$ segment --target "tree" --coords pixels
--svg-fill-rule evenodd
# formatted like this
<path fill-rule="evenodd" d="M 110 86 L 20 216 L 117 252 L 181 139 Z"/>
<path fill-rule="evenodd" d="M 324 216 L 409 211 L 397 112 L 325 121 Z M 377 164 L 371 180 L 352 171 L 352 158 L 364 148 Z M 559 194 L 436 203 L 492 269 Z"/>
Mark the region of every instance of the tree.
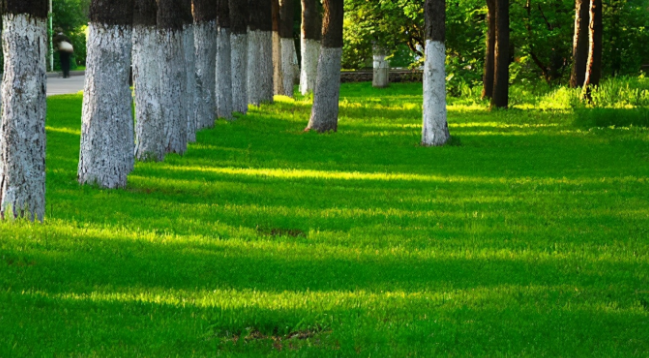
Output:
<path fill-rule="evenodd" d="M 45 53 L 47 37 L 46 22 L 48 9 L 46 0 L 4 0 L 2 4 L 3 31 L 2 35 L 5 63 L 2 84 L 2 115 L 0 131 L 0 218 L 5 219 L 22 217 L 43 222 L 45 211 L 45 154 L 46 139 L 45 130 L 46 108 L 46 62 Z"/>
<path fill-rule="evenodd" d="M 507 108 L 509 99 L 509 73 L 510 53 L 509 55 L 510 43 L 509 0 L 495 0 L 496 18 L 494 57 L 494 81 L 492 98 L 491 103 L 491 108 Z"/>
<path fill-rule="evenodd" d="M 273 74 L 273 58 L 272 21 L 272 7 L 271 0 L 260 0 L 258 9 L 259 13 L 260 44 L 259 49 L 260 66 L 259 77 L 254 79 L 259 87 L 259 95 L 262 102 L 272 103 L 274 99 Z"/>
<path fill-rule="evenodd" d="M 217 5 L 217 47 L 216 70 L 216 87 L 217 117 L 231 120 L 233 111 L 232 102 L 232 77 L 231 70 L 232 66 L 230 37 L 231 33 L 230 26 L 230 13 L 228 0 L 218 0 Z"/>
<path fill-rule="evenodd" d="M 387 59 L 389 50 L 376 42 L 373 47 L 373 87 L 380 88 L 385 88 L 389 86 L 390 80 L 390 63 Z"/>
<path fill-rule="evenodd" d="M 280 0 L 271 0 L 272 22 L 273 60 L 273 74 L 274 94 L 278 95 L 284 93 L 281 64 L 282 59 L 281 38 L 279 33 L 281 25 L 280 4 Z"/>
<path fill-rule="evenodd" d="M 495 0 L 487 0 L 487 15 L 486 19 L 487 27 L 485 51 L 485 57 L 483 75 L 483 86 L 482 99 L 486 98 L 491 99 L 493 92 L 494 74 L 495 66 L 494 61 L 495 39 L 496 16 L 495 11 Z"/>
<path fill-rule="evenodd" d="M 426 28 L 425 33 L 426 39 L 424 71 L 424 92 L 423 115 L 422 145 L 429 146 L 441 146 L 447 143 L 450 137 L 447 121 L 445 60 L 446 60 L 445 35 L 445 9 L 446 5 L 445 0 L 426 0 L 424 7 L 426 22 Z"/>
<path fill-rule="evenodd" d="M 280 24 L 279 29 L 281 56 L 280 69 L 280 79 L 282 82 L 280 94 L 290 97 L 293 97 L 293 89 L 295 70 L 293 65 L 295 52 L 295 45 L 293 35 L 294 11 L 293 0 L 281 0 L 280 9 Z"/>
<path fill-rule="evenodd" d="M 161 38 L 161 58 L 163 62 L 160 75 L 161 85 L 160 102 L 162 109 L 162 122 L 165 130 L 164 143 L 165 151 L 169 153 L 184 154 L 187 148 L 187 122 L 186 106 L 181 105 L 177 102 L 185 100 L 184 93 L 186 92 L 187 80 L 184 52 L 183 37 L 183 19 L 180 15 L 183 10 L 182 0 L 158 0 L 157 24 Z"/>
<path fill-rule="evenodd" d="M 199 101 L 196 106 L 196 114 L 197 130 L 205 128 L 209 128 L 213 126 L 216 112 L 216 66 L 215 62 L 216 56 L 216 1 L 212 0 L 194 0 L 193 7 L 194 29 L 194 38 L 197 88 Z"/>
<path fill-rule="evenodd" d="M 132 29 L 134 5 L 133 0 L 116 0 L 110 1 L 92 0 L 90 10 L 90 21 L 88 29 L 88 52 L 82 116 L 80 155 L 78 170 L 78 179 L 81 184 L 95 183 L 104 188 L 126 187 L 128 174 L 134 169 L 134 134 L 132 110 L 132 97 L 129 84 L 131 67 Z"/>
<path fill-rule="evenodd" d="M 231 39 L 231 53 L 232 93 L 233 110 L 243 114 L 247 113 L 248 107 L 247 82 L 247 68 L 248 38 L 247 29 L 248 5 L 246 1 L 236 0 L 229 0 L 230 15 L 232 28 Z"/>
<path fill-rule="evenodd" d="M 310 121 L 306 129 L 321 132 L 336 131 L 338 123 L 340 84 L 343 36 L 344 5 L 342 0 L 323 0 L 324 10 L 323 31 L 314 99 Z"/>
<path fill-rule="evenodd" d="M 163 144 L 164 132 L 161 109 L 159 99 L 161 90 L 159 76 L 162 64 L 159 54 L 160 46 L 160 40 L 156 26 L 156 17 L 157 9 L 156 0 L 135 0 L 133 39 L 133 77 L 135 90 L 136 140 L 136 148 L 135 155 L 138 160 L 153 160 L 160 161 L 164 159 L 165 153 Z"/>
<path fill-rule="evenodd" d="M 587 98 L 590 98 L 589 86 L 598 86 L 601 77 L 602 55 L 602 0 L 590 0 L 589 19 L 589 23 L 588 27 L 589 33 L 589 38 L 588 57 L 586 67 L 586 72 L 584 80 L 584 89 Z"/>
<path fill-rule="evenodd" d="M 248 103 L 257 106 L 261 105 L 261 87 L 257 84 L 261 76 L 261 59 L 260 55 L 262 36 L 261 25 L 263 21 L 264 14 L 259 11 L 260 3 L 268 0 L 248 0 L 249 11 L 248 22 L 249 33 L 248 34 L 248 52 L 247 81 Z"/>
<path fill-rule="evenodd" d="M 573 42 L 572 61 L 572 68 L 570 82 L 570 87 L 574 88 L 583 87 L 586 71 L 586 65 L 588 57 L 588 34 L 589 12 L 589 0 L 575 0 L 575 17 Z"/>
<path fill-rule="evenodd" d="M 315 89 L 318 62 L 322 29 L 322 18 L 318 6 L 318 0 L 302 0 L 301 51 L 301 59 L 300 92 L 304 95 Z"/>
<path fill-rule="evenodd" d="M 185 107 L 187 129 L 186 133 L 188 142 L 195 142 L 196 138 L 198 113 L 197 111 L 199 99 L 199 92 L 197 87 L 196 68 L 195 45 L 195 36 L 192 11 L 192 0 L 182 0 L 182 10 L 181 14 L 183 26 L 182 30 L 184 58 L 184 70 L 186 78 L 186 90 L 184 94 L 184 99 L 181 104 Z"/>

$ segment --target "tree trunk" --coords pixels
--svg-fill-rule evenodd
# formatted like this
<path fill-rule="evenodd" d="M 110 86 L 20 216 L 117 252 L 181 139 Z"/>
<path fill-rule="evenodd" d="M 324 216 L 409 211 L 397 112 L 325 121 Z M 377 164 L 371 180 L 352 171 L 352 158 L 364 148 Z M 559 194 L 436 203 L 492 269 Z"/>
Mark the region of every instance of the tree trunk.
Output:
<path fill-rule="evenodd" d="M 231 33 L 230 19 L 229 0 L 218 0 L 217 5 L 217 47 L 216 70 L 216 97 L 217 117 L 229 120 L 233 119 L 232 92 L 232 72 L 231 45 L 230 41 Z"/>
<path fill-rule="evenodd" d="M 324 0 L 323 3 L 325 11 L 323 22 L 323 28 L 322 41 L 317 73 L 316 86 L 314 97 L 314 101 L 310 120 L 306 130 L 314 130 L 320 132 L 336 131 L 338 123 L 341 67 L 343 40 L 343 30 L 344 8 L 343 0 Z"/>
<path fill-rule="evenodd" d="M 300 91 L 304 96 L 309 92 L 314 91 L 316 82 L 318 61 L 320 48 L 320 43 L 322 31 L 322 20 L 318 6 L 317 0 L 302 0 L 302 20 L 301 43 L 301 56 Z"/>
<path fill-rule="evenodd" d="M 248 108 L 247 81 L 247 64 L 248 42 L 247 25 L 248 7 L 246 1 L 236 0 L 229 0 L 232 31 L 231 36 L 231 53 L 232 93 L 233 111 L 246 115 Z"/>
<path fill-rule="evenodd" d="M 197 88 L 199 101 L 196 107 L 196 112 L 197 130 L 214 127 L 216 108 L 216 63 L 216 2 L 213 0 L 194 0 L 193 12 L 194 22 L 194 38 Z"/>
<path fill-rule="evenodd" d="M 284 95 L 289 97 L 293 97 L 294 80 L 295 70 L 294 66 L 295 46 L 293 35 L 293 29 L 294 11 L 293 0 L 281 0 L 280 11 L 280 25 L 279 32 L 281 44 L 281 68 L 282 90 L 279 94 Z"/>
<path fill-rule="evenodd" d="M 128 174 L 134 169 L 134 133 L 132 109 L 132 96 L 129 84 L 131 68 L 132 28 L 134 4 L 132 0 L 117 0 L 109 2 L 98 0 L 92 0 L 90 10 L 90 21 L 88 30 L 86 74 L 82 114 L 80 157 L 78 168 L 78 179 L 81 184 L 96 184 L 105 188 L 126 187 Z"/>
<path fill-rule="evenodd" d="M 441 146 L 447 143 L 450 137 L 447 121 L 446 86 L 445 61 L 446 57 L 445 48 L 445 0 L 426 0 L 424 7 L 426 26 L 425 33 L 426 39 L 424 73 L 424 92 L 423 115 L 422 146 Z"/>
<path fill-rule="evenodd" d="M 164 62 L 160 77 L 162 90 L 160 100 L 162 111 L 162 122 L 165 128 L 164 147 L 166 152 L 171 153 L 184 154 L 187 148 L 187 122 L 186 106 L 179 105 L 178 101 L 184 101 L 187 84 L 183 39 L 183 25 L 182 18 L 178 15 L 183 11 L 182 0 L 158 0 L 158 10 L 157 19 L 161 40 L 161 58 Z"/>
<path fill-rule="evenodd" d="M 185 99 L 182 104 L 185 108 L 185 112 L 187 117 L 187 138 L 188 142 L 196 142 L 197 122 L 198 115 L 197 108 L 199 100 L 199 92 L 197 88 L 196 69 L 195 44 L 194 41 L 195 35 L 194 30 L 192 10 L 192 0 L 182 0 L 183 10 L 182 14 L 183 28 L 183 46 L 186 81 Z"/>
<path fill-rule="evenodd" d="M 575 0 L 575 16 L 572 61 L 572 68 L 570 82 L 570 87 L 575 88 L 582 87 L 584 82 L 586 70 L 586 65 L 588 57 L 588 34 L 589 12 L 589 0 Z"/>
<path fill-rule="evenodd" d="M 43 221 L 45 212 L 45 159 L 46 139 L 45 130 L 46 108 L 46 73 L 47 33 L 46 29 L 47 3 L 41 0 L 5 0 L 4 7 L 2 36 L 4 53 L 4 74 L 2 82 L 2 117 L 0 124 L 0 218 L 5 219 L 21 218 Z"/>
<path fill-rule="evenodd" d="M 284 93 L 283 85 L 284 83 L 282 75 L 282 55 L 280 30 L 281 26 L 281 9 L 280 0 L 271 0 L 272 12 L 272 25 L 273 33 L 272 31 L 273 51 L 273 73 L 274 95 L 280 95 Z"/>
<path fill-rule="evenodd" d="M 256 82 L 259 87 L 260 102 L 272 103 L 274 99 L 273 74 L 273 51 L 272 28 L 272 7 L 271 0 L 260 0 L 259 6 L 260 16 L 260 45 L 259 49 L 260 69 L 259 77 Z"/>
<path fill-rule="evenodd" d="M 590 87 L 599 85 L 601 76 L 602 54 L 602 37 L 603 33 L 602 16 L 602 0 L 590 0 L 589 28 L 589 41 L 588 56 L 584 84 L 584 90 L 588 99 L 590 99 Z"/>
<path fill-rule="evenodd" d="M 495 65 L 494 60 L 495 38 L 496 17 L 495 8 L 495 0 L 487 0 L 488 11 L 486 20 L 488 28 L 487 29 L 486 41 L 485 60 L 483 74 L 483 86 L 482 99 L 491 99 L 493 92 L 494 75 Z"/>
<path fill-rule="evenodd" d="M 155 0 L 135 0 L 132 59 L 133 63 L 133 75 L 135 92 L 136 138 L 136 146 L 135 155 L 138 160 L 147 161 L 145 160 L 163 161 L 165 154 L 163 143 L 164 133 L 164 128 L 161 121 L 162 117 L 159 99 L 161 90 L 159 78 L 162 64 L 159 54 L 160 42 L 156 25 L 156 18 L 157 6 Z"/>
<path fill-rule="evenodd" d="M 248 103 L 255 106 L 259 106 L 261 102 L 261 94 L 260 87 L 258 84 L 258 80 L 261 76 L 261 60 L 260 56 L 261 42 L 262 35 L 260 26 L 263 21 L 264 14 L 259 11 L 260 2 L 265 0 L 248 0 L 249 11 L 248 22 L 248 53 L 247 58 L 248 62 L 247 69 L 247 83 Z"/>
<path fill-rule="evenodd" d="M 510 48 L 510 41 L 509 0 L 495 0 L 496 8 L 496 19 L 494 57 L 494 81 L 491 105 L 491 108 L 508 108 L 509 78 Z"/>
<path fill-rule="evenodd" d="M 389 87 L 390 81 L 390 64 L 388 60 L 386 60 L 387 55 L 387 49 L 380 45 L 374 43 L 373 50 L 373 87 L 378 88 L 385 88 Z"/>

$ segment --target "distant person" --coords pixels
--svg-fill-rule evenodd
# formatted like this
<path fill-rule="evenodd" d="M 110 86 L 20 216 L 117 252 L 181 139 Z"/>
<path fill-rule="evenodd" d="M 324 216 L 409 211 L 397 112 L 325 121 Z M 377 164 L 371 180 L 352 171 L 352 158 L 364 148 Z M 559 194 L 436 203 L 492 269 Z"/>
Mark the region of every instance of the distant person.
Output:
<path fill-rule="evenodd" d="M 53 38 L 53 41 L 59 54 L 62 72 L 63 72 L 63 78 L 70 78 L 71 58 L 74 52 L 74 48 L 69 38 L 61 32 L 57 32 L 59 33 Z"/>

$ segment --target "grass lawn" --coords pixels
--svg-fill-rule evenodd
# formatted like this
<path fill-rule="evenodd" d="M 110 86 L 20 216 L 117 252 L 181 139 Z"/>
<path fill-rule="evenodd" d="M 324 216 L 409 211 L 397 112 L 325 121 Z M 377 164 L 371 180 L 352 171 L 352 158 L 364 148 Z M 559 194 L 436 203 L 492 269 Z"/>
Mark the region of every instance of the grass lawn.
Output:
<path fill-rule="evenodd" d="M 544 98 L 519 98 L 511 111 L 488 113 L 485 104 L 452 98 L 448 116 L 454 144 L 441 148 L 420 147 L 421 84 L 396 84 L 386 90 L 375 90 L 365 83 L 342 86 L 340 132 L 333 134 L 302 133 L 310 113 L 310 100 L 280 98 L 276 104 L 258 109 L 232 123 L 218 121 L 215 129 L 203 131 L 184 157 L 170 155 L 163 163 L 138 163 L 125 190 L 111 191 L 77 185 L 81 95 L 49 98 L 47 216 L 45 224 L 0 223 L 0 357 L 197 357 L 201 356 L 394 357 L 649 357 L 649 131 L 642 120 L 615 127 L 615 121 L 634 109 L 609 109 L 605 119 L 565 107 L 546 108 Z"/>

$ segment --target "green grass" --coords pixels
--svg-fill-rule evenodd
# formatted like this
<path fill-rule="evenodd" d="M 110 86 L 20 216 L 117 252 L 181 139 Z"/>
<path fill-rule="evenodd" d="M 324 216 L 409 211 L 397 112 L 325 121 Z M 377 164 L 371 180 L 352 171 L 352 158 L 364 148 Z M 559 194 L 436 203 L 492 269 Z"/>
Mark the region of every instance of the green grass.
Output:
<path fill-rule="evenodd" d="M 451 99 L 448 116 L 454 144 L 443 148 L 420 147 L 421 84 L 396 84 L 386 90 L 373 90 L 369 84 L 349 84 L 342 87 L 340 128 L 337 134 L 302 133 L 310 114 L 310 101 L 280 98 L 277 104 L 256 109 L 232 123 L 219 121 L 215 129 L 203 131 L 184 157 L 171 155 L 162 163 L 138 163 L 125 190 L 108 191 L 76 184 L 81 95 L 49 98 L 47 178 L 47 216 L 45 224 L 0 223 L 0 357 L 197 357 L 201 356 L 394 357 L 649 357 L 649 129 L 639 124 L 597 126 L 566 105 L 549 106 L 561 93 L 515 98 L 513 110 L 488 113 L 486 104 L 469 99 Z"/>

